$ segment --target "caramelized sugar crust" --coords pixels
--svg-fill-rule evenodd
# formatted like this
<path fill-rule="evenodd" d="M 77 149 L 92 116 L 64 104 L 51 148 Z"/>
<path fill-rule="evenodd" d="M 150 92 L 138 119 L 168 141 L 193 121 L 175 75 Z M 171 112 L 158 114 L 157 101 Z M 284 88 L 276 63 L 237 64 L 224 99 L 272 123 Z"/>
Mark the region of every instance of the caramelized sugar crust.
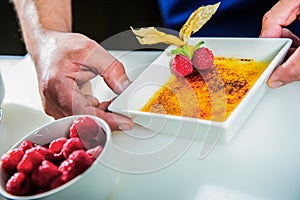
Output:
<path fill-rule="evenodd" d="M 252 59 L 231 58 L 219 57 L 215 57 L 213 67 L 206 70 L 200 71 L 194 70 L 192 74 L 186 77 L 181 77 L 173 75 L 169 79 L 164 86 L 160 88 L 141 110 L 145 112 L 152 112 L 156 113 L 197 118 L 222 122 L 225 121 L 230 114 L 245 96 L 265 69 L 269 63 L 267 62 L 258 62 Z"/>

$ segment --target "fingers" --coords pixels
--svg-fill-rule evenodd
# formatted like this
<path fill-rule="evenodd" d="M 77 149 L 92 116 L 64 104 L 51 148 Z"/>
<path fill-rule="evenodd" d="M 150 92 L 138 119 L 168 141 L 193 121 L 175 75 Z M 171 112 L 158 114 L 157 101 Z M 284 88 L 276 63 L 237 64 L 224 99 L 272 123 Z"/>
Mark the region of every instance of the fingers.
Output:
<path fill-rule="evenodd" d="M 79 87 L 80 89 L 81 94 L 83 95 L 87 102 L 87 105 L 94 106 L 95 106 L 95 107 L 99 105 L 99 102 L 97 98 L 93 96 L 91 85 L 90 81 L 89 81 L 87 82 L 86 82 Z M 77 82 L 76 79 L 75 81 Z"/>
<path fill-rule="evenodd" d="M 65 115 L 54 103 L 49 100 L 44 100 L 43 102 L 43 106 L 44 110 L 48 115 L 53 117 L 55 119 L 59 119 L 63 117 L 65 117 Z"/>
<path fill-rule="evenodd" d="M 262 22 L 262 28 L 260 36 L 263 37 L 281 37 L 282 35 L 282 28 L 289 25 L 294 21 L 296 20 L 300 12 L 299 8 L 300 6 L 300 1 L 298 0 L 291 1 L 289 0 L 281 0 L 276 3 L 264 16 Z"/>
<path fill-rule="evenodd" d="M 44 106 L 46 113 L 52 116 L 56 119 L 61 118 L 67 116 L 79 114 L 87 114 L 97 116 L 103 119 L 108 123 L 112 130 L 129 130 L 133 128 L 133 124 L 132 120 L 124 116 L 123 116 L 106 111 L 111 101 L 99 103 L 97 99 L 93 96 L 88 94 L 83 94 L 77 85 L 76 81 L 70 78 L 65 77 L 62 79 L 58 78 L 54 78 L 49 80 L 47 85 L 48 87 L 44 90 L 45 100 L 44 102 L 45 106 Z M 86 93 L 89 88 L 84 87 Z"/>
<path fill-rule="evenodd" d="M 124 116 L 102 110 L 102 108 L 100 107 L 96 107 L 88 106 L 83 109 L 83 113 L 85 114 L 89 114 L 97 116 L 105 120 L 109 125 L 112 131 L 120 130 L 124 130 L 123 131 L 127 130 L 131 130 L 133 127 L 133 121 L 130 119 Z"/>
<path fill-rule="evenodd" d="M 88 103 L 88 99 L 85 98 L 87 97 L 80 96 L 80 93 L 75 93 L 73 99 L 74 99 L 73 106 L 73 114 L 88 114 L 97 116 L 105 120 L 109 125 L 112 130 L 129 130 L 133 128 L 133 121 L 130 119 L 124 116 L 109 112 L 107 109 L 111 102 L 112 101 L 103 102 L 99 103 L 99 101 L 97 105 L 92 105 Z"/>
<path fill-rule="evenodd" d="M 126 74 L 123 64 L 120 62 L 102 47 L 100 45 L 96 45 L 90 52 L 86 57 L 82 64 L 89 67 L 93 68 L 96 72 L 102 76 L 107 84 L 115 93 L 120 94 L 130 83 L 130 82 Z"/>
<path fill-rule="evenodd" d="M 79 102 L 73 102 L 73 104 L 75 104 L 76 109 L 73 109 L 73 114 L 87 114 L 96 116 L 101 118 L 107 122 L 113 131 L 118 130 L 131 130 L 133 127 L 133 121 L 130 119 L 124 116 L 109 112 L 107 109 L 108 105 L 109 107 L 110 102 L 104 102 L 100 103 L 96 106 L 88 105 L 81 105 L 83 104 L 78 105 Z"/>
<path fill-rule="evenodd" d="M 263 37 L 278 37 L 291 38 L 293 41 L 292 47 L 288 53 L 285 62 L 281 65 L 277 67 L 271 75 L 268 81 L 269 87 L 273 88 L 277 88 L 292 82 L 295 81 L 300 80 L 300 66 L 297 61 L 299 61 L 300 57 L 300 48 L 297 47 L 300 45 L 300 39 L 290 31 L 284 27 L 289 25 L 298 18 L 300 11 L 300 0 L 292 0 L 294 1 L 286 0 L 279 0 L 264 16 L 262 22 L 262 28 L 260 36 Z"/>
<path fill-rule="evenodd" d="M 57 105 L 52 103 L 48 100 L 46 102 L 46 106 L 44 106 L 44 108 L 47 114 L 57 119 L 76 114 L 87 114 L 96 116 L 103 119 L 104 120 L 108 123 L 112 131 L 123 130 L 123 131 L 127 130 L 131 130 L 133 127 L 133 121 L 130 119 L 126 117 L 116 114 L 107 111 L 107 108 L 110 103 L 110 102 L 99 103 L 96 105 L 89 105 L 83 106 L 79 109 L 74 110 L 69 112 L 65 112 L 70 109 L 68 108 L 58 108 Z M 88 98 L 87 101 L 89 101 Z"/>
<path fill-rule="evenodd" d="M 123 65 L 119 62 L 115 60 L 102 74 L 103 78 L 106 83 L 115 93 L 120 94 L 130 83 L 130 82 L 125 72 Z"/>
<path fill-rule="evenodd" d="M 112 90 L 118 94 L 124 90 L 128 86 L 129 82 L 125 72 L 124 66 L 120 62 L 94 41 L 80 34 L 52 32 L 52 35 L 56 42 L 56 48 L 52 49 L 44 47 L 48 54 L 40 54 L 40 58 L 35 60 L 38 71 L 40 90 L 43 102 L 44 109 L 46 113 L 52 116 L 56 119 L 77 114 L 88 114 L 97 116 L 108 122 L 112 130 L 125 130 L 132 129 L 133 123 L 130 118 L 109 112 L 107 108 L 110 102 L 104 102 L 100 103 L 93 95 L 90 85 L 90 80 L 96 76 L 101 75 Z"/>
<path fill-rule="evenodd" d="M 298 62 L 300 59 L 300 48 L 297 48 L 293 54 L 281 65 L 276 68 L 270 77 L 268 81 L 268 83 L 269 87 L 273 88 L 277 88 L 292 82 L 300 80 L 300 63 Z"/>
<path fill-rule="evenodd" d="M 293 43 L 292 42 L 292 47 L 298 47 L 300 44 L 300 39 L 288 29 L 284 28 L 282 31 L 282 37 L 284 38 L 288 38 L 292 39 Z"/>

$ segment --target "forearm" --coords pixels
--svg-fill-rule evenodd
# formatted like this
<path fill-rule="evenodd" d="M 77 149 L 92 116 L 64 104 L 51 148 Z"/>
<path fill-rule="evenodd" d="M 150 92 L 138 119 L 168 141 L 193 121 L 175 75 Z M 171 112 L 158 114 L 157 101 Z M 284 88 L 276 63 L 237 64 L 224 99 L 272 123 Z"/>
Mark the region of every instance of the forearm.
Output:
<path fill-rule="evenodd" d="M 71 0 L 12 0 L 15 6 L 16 11 L 19 19 L 23 35 L 24 41 L 26 45 L 28 52 L 34 56 L 37 53 L 39 44 L 43 43 L 45 38 L 45 34 L 47 34 L 47 31 L 51 31 L 70 32 L 72 28 L 72 19 L 71 4 Z"/>

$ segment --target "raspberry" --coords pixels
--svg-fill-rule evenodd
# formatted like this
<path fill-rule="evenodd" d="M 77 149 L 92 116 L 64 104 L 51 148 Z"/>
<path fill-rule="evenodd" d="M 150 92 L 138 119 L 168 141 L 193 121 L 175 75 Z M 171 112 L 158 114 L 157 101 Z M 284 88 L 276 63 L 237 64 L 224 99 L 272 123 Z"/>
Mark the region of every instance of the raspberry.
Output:
<path fill-rule="evenodd" d="M 55 178 L 61 174 L 61 173 L 62 172 L 58 171 L 58 167 L 54 165 L 54 164 L 47 160 L 44 160 L 40 166 L 32 173 L 31 177 L 33 184 L 39 188 L 49 188 L 52 182 Z"/>
<path fill-rule="evenodd" d="M 77 150 L 82 149 L 86 150 L 86 149 L 83 144 L 79 138 L 76 137 L 74 138 L 67 139 L 67 140 L 64 144 L 61 150 L 61 151 L 66 159 L 67 159 L 70 154 L 74 151 Z"/>
<path fill-rule="evenodd" d="M 17 170 L 17 166 L 22 159 L 24 154 L 24 151 L 21 149 L 18 148 L 16 149 L 11 150 L 5 154 L 1 157 L 1 168 L 6 170 L 13 171 Z"/>
<path fill-rule="evenodd" d="M 68 181 L 72 179 L 78 175 L 84 172 L 93 162 L 93 160 L 90 155 L 85 152 L 85 150 L 77 150 L 71 153 L 68 159 L 62 162 L 59 167 L 59 171 L 63 172 L 62 173 L 62 180 L 64 181 Z"/>
<path fill-rule="evenodd" d="M 59 163 L 63 161 L 64 159 L 65 161 L 65 158 L 63 154 L 63 152 L 58 152 L 60 153 L 54 153 L 52 156 L 52 161 L 56 163 Z"/>
<path fill-rule="evenodd" d="M 69 134 L 69 135 L 73 137 L 68 139 L 63 137 L 55 140 L 42 146 L 25 140 L 21 143 L 19 147 L 4 154 L 1 159 L 1 167 L 5 176 L 8 180 L 6 183 L 6 187 L 8 192 L 15 195 L 29 195 L 42 193 L 61 185 L 72 179 L 86 170 L 100 154 L 102 150 L 102 146 L 99 145 L 99 141 L 98 134 L 102 131 L 96 122 L 90 118 L 81 118 L 74 122 Z M 84 146 L 83 141 L 87 144 L 90 150 L 88 152 L 86 147 Z M 78 136 L 82 134 L 81 138 Z"/>
<path fill-rule="evenodd" d="M 34 146 L 32 142 L 27 140 L 25 140 L 20 144 L 19 148 L 23 150 L 24 152 L 29 149 L 33 147 Z"/>
<path fill-rule="evenodd" d="M 50 187 L 50 189 L 53 189 L 62 185 L 67 182 L 63 180 L 62 177 L 63 176 L 59 176 L 55 178 L 54 179 L 51 184 Z"/>
<path fill-rule="evenodd" d="M 86 153 L 88 153 L 93 159 L 94 160 L 99 156 L 103 149 L 104 148 L 100 145 L 99 145 L 95 147 L 86 151 Z"/>
<path fill-rule="evenodd" d="M 36 145 L 36 146 L 26 151 L 25 153 L 28 151 L 35 151 L 41 154 L 42 156 L 43 154 L 44 159 L 46 159 L 51 160 L 53 156 L 52 152 L 47 148 L 39 145 Z"/>
<path fill-rule="evenodd" d="M 75 121 L 74 121 L 70 128 L 69 132 L 71 133 L 69 134 L 70 138 L 73 138 L 78 137 L 77 128 L 76 130 L 76 125 Z"/>
<path fill-rule="evenodd" d="M 177 56 L 176 54 L 172 61 L 171 66 L 171 70 L 172 68 L 173 73 L 179 76 L 186 76 L 192 73 L 193 69 L 193 67 L 192 63 L 189 58 L 183 55 L 178 54 Z"/>
<path fill-rule="evenodd" d="M 30 149 L 26 151 L 22 159 L 17 166 L 17 169 L 21 172 L 27 173 L 28 174 L 33 172 L 33 170 L 37 168 L 42 162 L 45 158 L 42 154 L 38 152 Z"/>
<path fill-rule="evenodd" d="M 70 128 L 70 136 L 71 138 L 78 137 L 83 138 L 81 139 L 91 140 L 95 138 L 98 134 L 99 129 L 99 125 L 92 119 L 88 117 L 82 117 L 75 119 L 73 123 Z"/>
<path fill-rule="evenodd" d="M 17 172 L 12 176 L 10 178 L 7 182 L 6 185 L 6 189 L 10 194 L 17 195 L 28 195 L 32 193 L 32 190 L 33 188 L 29 178 L 25 173 L 21 172 Z"/>
<path fill-rule="evenodd" d="M 214 56 L 212 52 L 212 51 L 207 48 L 203 47 L 197 49 L 194 53 L 192 57 L 192 62 L 194 67 L 200 70 L 204 70 L 209 68 L 213 66 L 214 60 Z"/>
<path fill-rule="evenodd" d="M 64 144 L 67 140 L 67 138 L 62 137 L 64 138 L 59 138 L 55 140 L 52 141 L 49 146 L 49 150 L 53 153 L 59 153 L 61 150 Z"/>

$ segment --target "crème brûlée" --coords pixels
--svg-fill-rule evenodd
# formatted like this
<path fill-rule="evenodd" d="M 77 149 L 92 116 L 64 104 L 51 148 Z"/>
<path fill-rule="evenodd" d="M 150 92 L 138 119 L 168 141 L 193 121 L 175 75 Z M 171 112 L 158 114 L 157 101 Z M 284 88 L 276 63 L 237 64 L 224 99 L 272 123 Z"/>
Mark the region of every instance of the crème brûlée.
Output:
<path fill-rule="evenodd" d="M 189 76 L 183 77 L 172 75 L 169 79 L 152 97 L 140 111 L 196 118 L 221 122 L 226 120 L 228 117 L 245 96 L 268 65 L 270 62 L 260 61 L 256 61 L 252 59 L 237 58 L 215 57 L 214 60 L 214 66 L 206 70 L 200 71 L 195 70 Z"/>

